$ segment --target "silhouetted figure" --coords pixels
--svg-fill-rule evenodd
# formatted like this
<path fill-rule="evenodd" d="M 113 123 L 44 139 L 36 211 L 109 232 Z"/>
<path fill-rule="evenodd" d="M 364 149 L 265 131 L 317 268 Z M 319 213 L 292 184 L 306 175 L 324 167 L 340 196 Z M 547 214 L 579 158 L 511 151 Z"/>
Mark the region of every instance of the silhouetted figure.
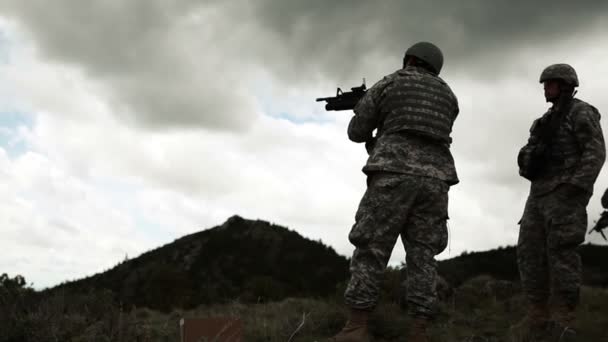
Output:
<path fill-rule="evenodd" d="M 457 99 L 445 81 L 438 76 L 443 64 L 443 55 L 439 48 L 430 43 L 420 42 L 410 47 L 405 54 L 403 68 L 387 76 L 370 88 L 354 108 L 355 115 L 350 122 L 347 133 L 351 141 L 365 144 L 370 157 L 362 170 L 367 176 L 368 187 L 360 203 L 349 238 L 350 242 L 356 247 L 350 265 L 351 278 L 345 293 L 345 301 L 350 310 L 348 321 L 342 331 L 329 340 L 337 342 L 369 341 L 368 326 L 369 315 L 377 304 L 381 278 L 398 237 L 401 236 L 407 255 L 407 308 L 413 318 L 408 341 L 427 341 L 426 327 L 435 314 L 437 303 L 436 285 L 437 277 L 435 256 L 443 251 L 447 245 L 448 193 L 450 186 L 459 182 L 450 150 L 452 126 L 459 112 Z M 371 136 L 376 129 L 376 137 Z"/>
<path fill-rule="evenodd" d="M 527 317 L 511 328 L 514 334 L 523 335 L 556 334 L 566 336 L 575 336 L 575 309 L 578 303 L 581 280 L 581 259 L 575 248 L 584 242 L 587 228 L 587 215 L 586 208 L 593 191 L 593 186 L 605 160 L 605 147 L 598 110 L 589 104 L 574 97 L 576 88 L 579 84 L 575 70 L 569 64 L 554 64 L 544 69 L 539 80 L 544 84 L 545 99 L 554 105 L 541 117 L 533 122 L 528 143 L 519 151 L 518 162 L 521 175 L 531 181 L 531 188 L 520 224 L 517 257 L 522 284 L 528 303 Z"/>

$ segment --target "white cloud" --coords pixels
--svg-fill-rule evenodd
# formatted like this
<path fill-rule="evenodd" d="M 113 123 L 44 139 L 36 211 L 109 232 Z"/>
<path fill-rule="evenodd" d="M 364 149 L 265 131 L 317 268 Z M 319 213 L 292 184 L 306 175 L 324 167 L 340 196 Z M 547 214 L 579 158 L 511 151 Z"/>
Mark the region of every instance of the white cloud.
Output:
<path fill-rule="evenodd" d="M 134 225 L 132 217 L 133 213 L 125 210 L 114 198 L 113 194 L 92 186 L 73 176 L 69 175 L 55 163 L 43 155 L 30 151 L 14 159 L 10 159 L 4 150 L 0 148 L 0 197 L 4 199 L 0 207 L 0 216 L 3 238 L 0 242 L 0 248 L 3 252 L 2 272 L 25 274 L 27 281 L 33 281 L 38 288 L 59 283 L 64 280 L 71 279 L 93 273 L 116 264 L 127 253 L 140 253 L 154 246 L 148 237 Z"/>

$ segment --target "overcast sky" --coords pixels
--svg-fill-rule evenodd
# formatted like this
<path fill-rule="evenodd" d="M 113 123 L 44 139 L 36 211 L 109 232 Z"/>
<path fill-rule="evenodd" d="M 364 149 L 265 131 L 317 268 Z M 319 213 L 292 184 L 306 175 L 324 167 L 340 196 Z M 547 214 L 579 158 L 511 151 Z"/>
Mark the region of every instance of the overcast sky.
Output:
<path fill-rule="evenodd" d="M 369 85 L 399 68 L 406 47 L 421 40 L 432 41 L 444 50 L 445 62 L 442 74 L 459 99 L 461 111 L 455 124 L 452 149 L 461 182 L 450 190 L 450 245 L 439 259 L 454 257 L 465 251 L 477 251 L 515 244 L 529 183 L 517 175 L 516 154 L 526 140 L 531 122 L 548 108 L 538 78 L 545 65 L 566 62 L 576 67 L 581 83 L 578 96 L 608 115 L 608 97 L 604 96 L 608 71 L 608 3 L 599 1 L 409 1 L 242 1 L 146 0 L 77 1 L 3 0 L 0 7 L 0 273 L 23 274 L 37 289 L 103 271 L 125 258 L 135 256 L 184 235 L 219 225 L 234 214 L 286 226 L 309 238 L 321 240 L 347 257 L 354 250 L 347 238 L 359 200 L 365 190 L 365 175 L 360 171 L 368 157 L 362 145 L 349 142 L 345 131 L 352 112 L 327 112 L 314 98 L 334 94 L 337 86 L 344 88 L 359 85 L 364 77 Z M 599 198 L 608 184 L 607 169 L 600 176 L 588 209 L 591 224 L 600 214 Z M 404 258 L 403 246 L 398 242 L 390 263 L 397 266 Z M 602 243 L 596 235 L 587 241 Z"/>

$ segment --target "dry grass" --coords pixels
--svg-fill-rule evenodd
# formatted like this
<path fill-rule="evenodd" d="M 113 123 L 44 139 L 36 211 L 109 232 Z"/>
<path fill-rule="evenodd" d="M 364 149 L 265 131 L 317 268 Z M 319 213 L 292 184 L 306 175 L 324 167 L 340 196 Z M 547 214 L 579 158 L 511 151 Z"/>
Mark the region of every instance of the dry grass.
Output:
<path fill-rule="evenodd" d="M 1 296 L 2 312 L 0 319 L 0 342 L 30 341 L 179 341 L 179 319 L 183 317 L 200 317 L 223 316 L 240 317 L 244 324 L 245 342 L 321 341 L 339 331 L 346 318 L 344 307 L 337 300 L 289 299 L 279 302 L 248 305 L 237 302 L 222 305 L 202 306 L 190 311 L 176 310 L 169 314 L 164 314 L 144 308 L 121 308 L 111 297 L 110 293 L 92 293 L 88 295 L 68 296 L 57 295 L 40 300 L 36 306 L 26 307 L 28 300 L 24 298 Z M 441 312 L 431 331 L 433 341 L 450 342 L 484 342 L 509 341 L 507 332 L 510 325 L 521 317 L 524 309 L 522 296 L 514 290 L 487 277 L 477 277 L 454 291 L 454 295 L 441 305 Z M 579 322 L 581 341 L 594 342 L 608 341 L 608 289 L 584 288 L 582 292 L 582 304 L 579 309 Z M 398 303 L 383 302 L 372 315 L 371 330 L 376 341 L 402 341 L 407 332 L 408 318 Z M 15 306 L 18 302 L 22 307 Z"/>

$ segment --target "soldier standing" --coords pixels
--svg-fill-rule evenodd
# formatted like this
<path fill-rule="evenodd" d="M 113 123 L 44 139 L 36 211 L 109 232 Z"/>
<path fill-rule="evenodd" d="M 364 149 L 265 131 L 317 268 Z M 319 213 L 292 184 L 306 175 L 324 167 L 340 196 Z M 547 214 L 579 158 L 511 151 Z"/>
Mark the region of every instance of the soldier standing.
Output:
<path fill-rule="evenodd" d="M 581 260 L 575 248 L 584 242 L 587 225 L 586 207 L 593 192 L 593 186 L 605 160 L 605 147 L 598 110 L 591 105 L 574 97 L 579 83 L 575 70 L 568 64 L 554 64 L 543 70 L 539 81 L 544 84 L 545 101 L 552 103 L 552 107 L 540 118 L 533 122 L 528 143 L 519 151 L 518 160 L 521 175 L 531 181 L 531 188 L 520 224 L 517 258 L 522 284 L 528 303 L 527 315 L 511 329 L 515 336 L 525 335 L 530 336 L 546 334 L 561 336 L 576 336 L 573 326 L 581 282 Z"/>
<path fill-rule="evenodd" d="M 403 68 L 384 78 L 370 88 L 354 109 L 355 114 L 348 127 L 349 140 L 360 143 L 365 142 L 369 157 L 363 171 L 367 176 L 367 189 L 359 205 L 349 239 L 356 248 L 352 257 L 350 267 L 351 277 L 345 293 L 345 302 L 349 309 L 349 318 L 344 328 L 329 341 L 342 342 L 369 341 L 368 319 L 378 300 L 381 278 L 389 260 L 393 248 L 400 235 L 406 251 L 408 311 L 413 317 L 408 342 L 428 341 L 426 329 L 435 312 L 437 303 L 436 286 L 437 277 L 435 256 L 443 251 L 447 245 L 448 193 L 450 187 L 459 182 L 450 150 L 452 126 L 459 112 L 457 99 L 445 81 L 438 76 L 443 65 L 443 54 L 439 48 L 429 42 L 420 42 L 410 47 L 405 54 Z M 372 138 L 373 131 L 377 129 L 376 137 Z"/>

